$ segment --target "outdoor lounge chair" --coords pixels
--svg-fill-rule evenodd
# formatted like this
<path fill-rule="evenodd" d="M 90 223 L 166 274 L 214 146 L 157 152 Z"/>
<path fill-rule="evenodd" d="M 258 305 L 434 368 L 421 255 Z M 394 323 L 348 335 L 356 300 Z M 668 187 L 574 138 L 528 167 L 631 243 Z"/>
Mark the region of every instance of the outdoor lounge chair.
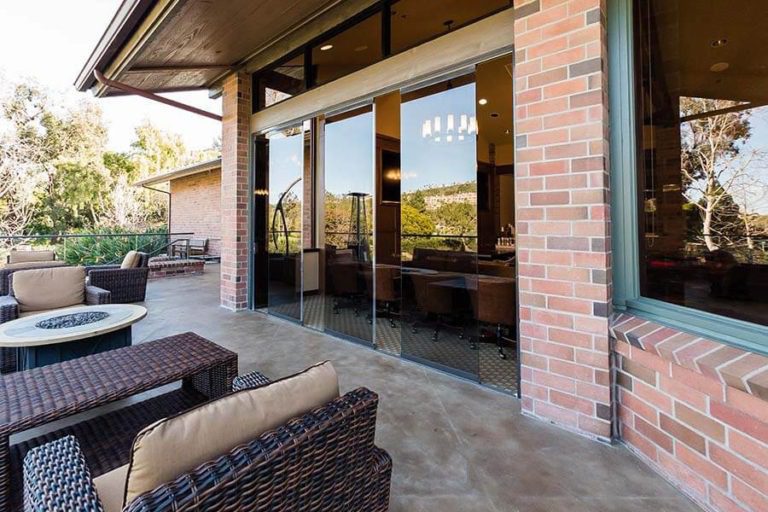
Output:
<path fill-rule="evenodd" d="M 186 241 L 181 241 L 180 243 L 171 245 L 173 257 L 179 256 L 183 258 L 200 257 L 207 257 L 209 241 L 207 238 L 193 238 Z"/>
<path fill-rule="evenodd" d="M 120 265 L 103 265 L 86 267 L 89 284 L 110 291 L 113 303 L 126 303 L 141 302 L 145 300 L 147 283 L 149 275 L 149 255 L 142 252 L 130 251 Z"/>
<path fill-rule="evenodd" d="M 28 315 L 84 304 L 93 305 L 111 303 L 110 292 L 92 285 L 85 286 L 85 269 L 81 267 L 62 267 L 25 270 L 18 271 L 9 276 L 9 295 L 0 297 L 0 324 Z M 16 349 L 2 348 L 0 352 L 0 374 L 10 373 L 17 370 L 18 355 Z"/>
<path fill-rule="evenodd" d="M 328 361 L 294 376 L 269 383 L 257 373 L 235 379 L 233 393 L 150 425 L 139 432 L 134 441 L 129 464 L 92 479 L 87 461 L 75 437 L 68 436 L 30 450 L 24 460 L 24 509 L 39 512 L 59 510 L 103 510 L 107 512 L 156 512 L 193 510 L 250 511 L 254 510 L 382 512 L 388 510 L 392 462 L 388 454 L 374 445 L 378 396 L 370 390 L 360 388 L 339 397 L 337 375 Z"/>

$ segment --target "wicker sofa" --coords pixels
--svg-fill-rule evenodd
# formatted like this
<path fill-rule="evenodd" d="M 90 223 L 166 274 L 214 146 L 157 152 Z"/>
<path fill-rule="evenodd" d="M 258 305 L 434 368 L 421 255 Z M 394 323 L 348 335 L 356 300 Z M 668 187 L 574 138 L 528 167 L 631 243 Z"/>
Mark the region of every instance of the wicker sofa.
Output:
<path fill-rule="evenodd" d="M 116 508 L 114 501 L 106 506 L 101 494 L 104 484 L 94 483 L 86 460 L 76 439 L 68 436 L 29 451 L 24 461 L 24 510 L 37 512 L 65 510 L 142 512 L 187 511 L 317 511 L 382 512 L 388 510 L 392 463 L 388 454 L 374 445 L 378 396 L 367 388 L 358 388 L 290 420 L 189 470 Z M 255 372 L 235 379 L 234 389 L 247 392 L 263 387 L 268 380 Z M 136 440 L 132 452 L 132 465 L 136 457 Z"/>
<path fill-rule="evenodd" d="M 89 284 L 110 291 L 113 303 L 125 303 L 144 302 L 146 295 L 146 290 L 149 274 L 149 255 L 143 252 L 137 252 L 131 251 L 125 258 L 122 264 L 90 266 L 86 267 Z"/>
<path fill-rule="evenodd" d="M 20 270 L 8 276 L 9 295 L 0 296 L 0 324 L 31 314 L 82 304 L 94 305 L 111 303 L 111 295 L 109 291 L 90 285 L 85 285 L 85 270 L 81 267 L 62 267 L 60 268 L 41 268 Z M 0 348 L 0 374 L 10 373 L 17 370 L 17 350 L 9 348 Z M 14 290 L 14 281 L 17 281 L 17 287 L 22 289 Z"/>

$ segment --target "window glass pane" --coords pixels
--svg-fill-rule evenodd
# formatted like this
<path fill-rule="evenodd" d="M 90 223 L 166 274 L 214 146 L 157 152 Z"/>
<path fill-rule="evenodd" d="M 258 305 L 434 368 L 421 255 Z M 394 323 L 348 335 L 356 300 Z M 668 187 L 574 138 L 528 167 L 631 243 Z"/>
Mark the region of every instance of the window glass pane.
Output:
<path fill-rule="evenodd" d="M 373 110 L 370 106 L 326 119 L 324 138 L 324 163 L 325 185 L 324 203 L 325 223 L 325 330 L 338 335 L 368 344 L 373 343 L 373 301 L 374 293 L 373 260 L 374 249 L 373 226 L 374 215 L 372 198 L 374 193 L 374 117 Z"/>
<path fill-rule="evenodd" d="M 298 321 L 302 321 L 302 255 L 303 251 L 302 218 L 303 202 L 302 181 L 304 172 L 305 136 L 304 127 L 299 125 L 294 127 L 274 131 L 267 134 L 268 146 L 268 178 L 269 182 L 268 231 L 269 274 L 268 285 L 268 308 L 270 313 Z"/>
<path fill-rule="evenodd" d="M 336 35 L 325 40 L 313 47 L 312 52 L 313 85 L 321 85 L 380 61 L 382 57 L 381 38 L 381 14 L 379 13 L 368 18 Z"/>
<path fill-rule="evenodd" d="M 257 101 L 253 103 L 255 109 L 263 109 L 305 91 L 304 60 L 305 55 L 301 54 L 270 69 L 262 71 L 257 75 L 255 96 Z"/>
<path fill-rule="evenodd" d="M 403 355 L 455 372 L 476 380 L 478 376 L 479 351 L 474 348 L 477 325 L 472 306 L 472 294 L 477 288 L 477 128 L 474 75 L 437 84 L 402 96 L 401 113 L 401 281 L 402 309 L 401 350 Z"/>
<path fill-rule="evenodd" d="M 478 0 L 474 1 L 460 0 L 445 0 L 440 2 L 437 9 L 434 2 L 429 2 L 422 0 L 400 0 L 392 5 L 391 14 L 392 52 L 397 53 L 454 30 L 486 16 L 512 6 L 512 2 L 508 0 Z"/>
<path fill-rule="evenodd" d="M 640 203 L 641 295 L 768 326 L 768 131 L 768 53 L 756 50 L 768 44 L 768 11 L 763 0 L 736 0 L 729 2 L 701 2 L 693 0 L 638 0 L 640 77 L 639 118 L 641 125 L 639 188 L 642 198 Z"/>

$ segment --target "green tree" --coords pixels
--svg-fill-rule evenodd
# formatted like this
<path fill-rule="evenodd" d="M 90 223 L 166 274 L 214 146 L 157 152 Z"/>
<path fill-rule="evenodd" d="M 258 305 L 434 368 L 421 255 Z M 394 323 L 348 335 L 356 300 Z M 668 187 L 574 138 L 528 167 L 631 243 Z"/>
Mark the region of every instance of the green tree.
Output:
<path fill-rule="evenodd" d="M 738 223 L 733 224 L 726 219 L 739 211 L 733 200 L 732 189 L 747 177 L 751 169 L 751 162 L 757 155 L 742 155 L 743 144 L 751 136 L 750 112 L 747 106 L 742 110 L 732 110 L 740 104 L 734 101 L 684 97 L 679 101 L 682 119 L 681 160 L 682 182 L 688 199 L 698 210 L 701 217 L 701 237 L 710 252 L 719 249 L 717 238 L 726 223 L 733 236 Z"/>
<path fill-rule="evenodd" d="M 179 135 L 165 132 L 153 125 L 149 121 L 145 121 L 135 129 L 136 139 L 131 145 L 131 157 L 140 178 L 144 178 L 181 167 L 192 162 L 188 151 Z"/>

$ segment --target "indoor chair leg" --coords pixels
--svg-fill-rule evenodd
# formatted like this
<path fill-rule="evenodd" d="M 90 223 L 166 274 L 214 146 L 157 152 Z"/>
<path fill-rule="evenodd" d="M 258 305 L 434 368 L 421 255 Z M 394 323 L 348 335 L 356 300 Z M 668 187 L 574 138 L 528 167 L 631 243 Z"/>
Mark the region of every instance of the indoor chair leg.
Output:
<path fill-rule="evenodd" d="M 507 358 L 503 345 L 502 329 L 501 324 L 497 324 L 496 334 L 496 338 L 498 350 L 498 354 L 500 358 L 506 360 Z"/>

